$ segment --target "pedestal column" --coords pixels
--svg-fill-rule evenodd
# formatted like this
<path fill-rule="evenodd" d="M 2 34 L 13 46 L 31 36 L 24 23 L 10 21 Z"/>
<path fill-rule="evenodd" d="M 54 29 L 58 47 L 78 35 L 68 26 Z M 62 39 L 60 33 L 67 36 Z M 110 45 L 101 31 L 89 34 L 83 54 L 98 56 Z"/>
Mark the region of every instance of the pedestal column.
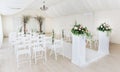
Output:
<path fill-rule="evenodd" d="M 99 42 L 98 53 L 107 55 L 108 53 L 109 55 L 109 35 L 108 37 L 107 32 L 105 32 L 99 31 Z"/>
<path fill-rule="evenodd" d="M 86 61 L 86 46 L 85 37 L 84 36 L 80 36 L 72 35 L 72 63 L 77 64 L 75 65 L 81 66 L 85 65 Z"/>

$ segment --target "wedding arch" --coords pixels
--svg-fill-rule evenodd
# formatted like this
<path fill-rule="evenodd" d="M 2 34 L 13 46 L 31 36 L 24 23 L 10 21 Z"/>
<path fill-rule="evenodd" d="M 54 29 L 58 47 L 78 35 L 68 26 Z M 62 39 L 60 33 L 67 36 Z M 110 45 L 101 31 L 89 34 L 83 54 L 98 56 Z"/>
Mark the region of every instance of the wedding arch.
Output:
<path fill-rule="evenodd" d="M 19 31 L 21 32 L 23 29 L 24 34 L 26 34 L 27 28 L 26 30 L 27 26 L 26 28 L 27 24 L 31 18 L 33 18 L 38 21 L 39 27 L 39 31 L 37 32 L 42 33 L 43 32 L 42 27 L 44 18 L 40 16 L 33 17 L 31 16 L 23 16 L 23 28 L 22 30 L 22 26 Z M 33 31 L 32 29 L 31 31 Z"/>

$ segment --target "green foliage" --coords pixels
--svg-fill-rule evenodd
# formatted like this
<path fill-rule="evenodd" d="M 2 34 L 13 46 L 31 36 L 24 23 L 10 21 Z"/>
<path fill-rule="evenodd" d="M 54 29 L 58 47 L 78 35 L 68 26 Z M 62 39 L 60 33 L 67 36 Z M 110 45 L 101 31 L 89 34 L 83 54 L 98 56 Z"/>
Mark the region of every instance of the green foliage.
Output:
<path fill-rule="evenodd" d="M 26 34 L 26 25 L 30 18 L 30 16 L 23 16 L 23 20 L 24 26 L 24 34 Z"/>
<path fill-rule="evenodd" d="M 39 25 L 42 21 L 44 19 L 40 16 L 38 16 L 34 18 L 39 22 Z"/>
<path fill-rule="evenodd" d="M 73 28 L 72 27 L 71 31 L 74 35 L 78 35 L 79 37 L 79 35 L 88 36 L 86 37 L 90 36 L 91 36 L 91 35 L 90 31 L 89 33 L 87 27 L 83 27 L 82 25 L 78 24 L 79 25 L 75 24 Z"/>
<path fill-rule="evenodd" d="M 30 17 L 31 16 L 23 16 L 23 23 L 25 24 L 29 21 Z"/>
<path fill-rule="evenodd" d="M 19 30 L 19 32 L 22 32 L 22 25 Z"/>
<path fill-rule="evenodd" d="M 62 37 L 64 40 L 64 30 L 62 30 Z"/>
<path fill-rule="evenodd" d="M 39 33 L 42 33 L 42 27 L 41 29 L 42 25 L 43 19 L 41 16 L 38 16 L 34 18 L 39 22 L 39 28 L 40 26 L 39 30 L 40 28 Z"/>
<path fill-rule="evenodd" d="M 55 38 L 54 30 L 52 30 L 52 44 L 54 44 L 54 36 Z"/>
<path fill-rule="evenodd" d="M 102 23 L 97 29 L 100 31 L 105 32 L 103 31 L 107 31 L 111 32 L 112 30 L 108 24 L 104 23 Z"/>

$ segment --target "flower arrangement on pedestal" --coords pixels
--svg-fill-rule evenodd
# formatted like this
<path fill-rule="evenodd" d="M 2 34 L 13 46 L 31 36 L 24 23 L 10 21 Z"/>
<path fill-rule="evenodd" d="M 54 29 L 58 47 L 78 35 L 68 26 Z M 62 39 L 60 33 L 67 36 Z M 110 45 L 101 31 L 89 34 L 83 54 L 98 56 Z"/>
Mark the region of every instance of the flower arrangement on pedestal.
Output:
<path fill-rule="evenodd" d="M 90 37 L 91 35 L 92 34 L 88 31 L 87 27 L 83 27 L 82 25 L 78 24 L 79 25 L 75 24 L 73 28 L 72 27 L 71 32 L 75 35 L 80 35 Z"/>
<path fill-rule="evenodd" d="M 107 32 L 107 36 L 109 36 L 112 30 L 112 29 L 108 24 L 104 23 L 103 23 L 96 29 L 102 32 Z"/>
<path fill-rule="evenodd" d="M 97 28 L 99 31 L 103 31 L 104 33 L 104 31 L 111 32 L 112 29 L 111 28 L 108 24 L 104 23 L 103 23 Z"/>

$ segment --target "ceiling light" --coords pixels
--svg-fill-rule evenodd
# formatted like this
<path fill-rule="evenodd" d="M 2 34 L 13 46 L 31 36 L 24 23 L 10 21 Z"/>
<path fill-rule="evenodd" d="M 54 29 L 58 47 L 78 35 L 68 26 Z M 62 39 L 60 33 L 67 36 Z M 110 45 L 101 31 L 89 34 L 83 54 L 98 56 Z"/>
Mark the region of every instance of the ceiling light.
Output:
<path fill-rule="evenodd" d="M 49 8 L 47 6 L 46 8 L 45 1 L 43 1 L 43 6 L 39 8 L 43 11 L 45 11 Z"/>

